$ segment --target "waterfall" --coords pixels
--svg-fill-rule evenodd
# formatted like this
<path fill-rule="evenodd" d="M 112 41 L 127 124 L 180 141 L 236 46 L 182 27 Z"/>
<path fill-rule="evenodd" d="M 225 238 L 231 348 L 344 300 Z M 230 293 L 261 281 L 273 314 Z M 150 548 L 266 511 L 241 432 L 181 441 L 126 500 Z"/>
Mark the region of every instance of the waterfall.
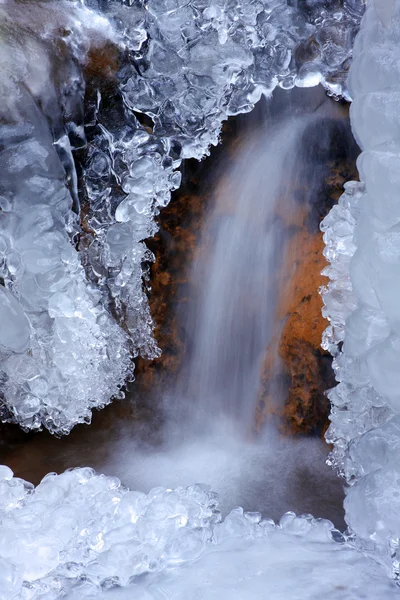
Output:
<path fill-rule="evenodd" d="M 274 362 L 278 365 L 277 349 L 272 350 L 274 340 L 278 339 L 285 317 L 279 305 L 296 270 L 296 254 L 304 252 L 303 247 L 297 247 L 293 235 L 303 227 L 315 204 L 324 202 L 321 192 L 327 176 L 326 153 L 337 133 L 345 140 L 348 132 L 336 128 L 342 119 L 338 106 L 325 98 L 322 89 L 309 92 L 296 90 L 277 93 L 273 101 L 266 104 L 234 154 L 221 165 L 221 175 L 215 188 L 209 190 L 208 209 L 189 275 L 189 284 L 194 291 L 186 309 L 179 309 L 177 315 L 180 326 L 185 332 L 185 354 L 176 385 L 167 392 L 164 404 L 167 419 L 188 424 L 187 430 L 206 431 L 214 421 L 222 419 L 236 430 L 236 434 L 244 438 L 250 434 L 255 425 L 255 410 L 260 387 L 260 379 L 267 348 L 275 355 Z M 274 406 L 279 412 L 285 400 L 285 386 L 276 384 L 274 391 Z"/>
<path fill-rule="evenodd" d="M 131 487 L 148 491 L 157 484 L 172 488 L 198 482 L 208 484 L 219 494 L 221 510 L 228 513 L 236 504 L 277 518 L 288 509 L 331 518 L 338 525 L 343 525 L 341 484 L 325 465 L 327 449 L 322 440 L 281 437 L 274 420 L 270 419 L 261 434 L 256 437 L 256 406 L 266 350 L 283 325 L 277 316 L 278 295 L 282 293 L 292 272 L 286 273 L 288 261 L 294 271 L 295 257 L 288 254 L 288 245 L 296 222 L 301 222 L 320 191 L 321 182 L 326 179 L 326 165 L 321 158 L 321 147 L 330 147 L 338 115 L 338 106 L 325 97 L 322 90 L 311 92 L 284 92 L 268 104 L 249 128 L 236 153 L 220 165 L 222 174 L 216 186 L 209 191 L 211 198 L 189 276 L 193 294 L 188 310 L 177 309 L 178 327 L 185 330 L 186 347 L 177 380 L 168 390 L 158 389 L 164 416 L 164 424 L 155 445 L 147 442 L 155 428 L 152 421 L 143 425 L 145 442 L 138 440 L 137 427 L 126 424 L 106 465 L 107 471 L 118 475 Z M 282 388 L 274 400 L 278 409 L 283 406 L 286 392 Z M 301 200 L 295 194 L 299 189 L 306 190 Z"/>
<path fill-rule="evenodd" d="M 233 168 L 228 166 L 223 182 L 216 191 L 213 207 L 204 226 L 205 233 L 193 265 L 192 280 L 199 282 L 199 294 L 188 317 L 186 329 L 194 342 L 178 385 L 178 396 L 185 406 L 189 406 L 192 417 L 205 421 L 223 416 L 234 420 L 244 432 L 251 428 L 254 415 L 263 357 L 274 327 L 276 295 L 276 273 L 285 253 L 284 226 L 278 215 L 277 204 L 281 204 L 280 211 L 296 211 L 287 189 L 288 182 L 293 182 L 300 167 L 296 150 L 305 128 L 311 119 L 307 115 L 299 118 L 285 117 L 272 128 L 265 126 L 245 143 Z"/>

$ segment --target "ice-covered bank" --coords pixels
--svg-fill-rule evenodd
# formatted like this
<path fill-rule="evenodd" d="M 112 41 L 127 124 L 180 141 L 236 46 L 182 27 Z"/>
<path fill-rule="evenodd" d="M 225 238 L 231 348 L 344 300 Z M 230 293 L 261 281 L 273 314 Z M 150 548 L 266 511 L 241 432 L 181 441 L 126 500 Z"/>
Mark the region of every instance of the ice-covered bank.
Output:
<path fill-rule="evenodd" d="M 316 600 L 322 597 L 332 600 L 378 599 L 387 600 L 398 597 L 398 589 L 374 564 L 353 549 L 329 521 L 315 520 L 309 515 L 296 518 L 293 513 L 285 514 L 278 525 L 256 513 L 245 513 L 237 507 L 222 521 L 216 495 L 201 486 L 173 489 L 155 488 L 147 495 L 122 488 L 118 479 L 96 475 L 91 469 L 77 469 L 58 476 L 50 474 L 33 490 L 31 485 L 13 477 L 9 468 L 0 467 L 0 596 L 1 600 L 22 600 L 67 598 L 71 600 L 103 597 L 145 600 L 167 598 L 191 600 L 231 599 Z"/>
<path fill-rule="evenodd" d="M 322 224 L 325 232 L 326 255 L 331 264 L 326 273 L 332 280 L 324 294 L 326 313 L 332 322 L 323 342 L 336 356 L 334 363 L 338 385 L 328 394 L 333 405 L 326 439 L 335 446 L 331 461 L 344 475 L 350 485 L 345 503 L 346 518 L 362 549 L 383 561 L 397 579 L 400 574 L 400 557 L 398 553 L 400 533 L 400 478 L 398 469 L 400 446 L 400 353 L 400 308 L 399 297 L 400 275 L 400 205 L 399 201 L 400 153 L 399 105 L 400 97 L 400 2 L 378 1 L 370 2 L 354 47 L 354 58 L 349 77 L 349 85 L 352 96 L 351 121 L 354 134 L 362 150 L 358 163 L 361 183 L 349 182 L 345 193 Z"/>
<path fill-rule="evenodd" d="M 43 425 L 53 432 L 68 433 L 76 422 L 90 421 L 92 406 L 105 406 L 113 396 L 117 396 L 131 369 L 128 338 L 102 301 L 100 292 L 86 275 L 77 246 L 80 229 L 77 178 L 72 151 L 84 143 L 82 106 L 84 85 L 79 65 L 91 45 L 97 48 L 114 34 L 108 21 L 84 7 L 62 2 L 24 6 L 11 0 L 0 5 L 1 33 L 0 150 L 0 321 L 0 415 L 3 420 L 14 420 L 26 429 L 36 429 Z M 55 49 L 55 32 L 65 26 L 65 36 L 58 39 L 59 53 Z"/>

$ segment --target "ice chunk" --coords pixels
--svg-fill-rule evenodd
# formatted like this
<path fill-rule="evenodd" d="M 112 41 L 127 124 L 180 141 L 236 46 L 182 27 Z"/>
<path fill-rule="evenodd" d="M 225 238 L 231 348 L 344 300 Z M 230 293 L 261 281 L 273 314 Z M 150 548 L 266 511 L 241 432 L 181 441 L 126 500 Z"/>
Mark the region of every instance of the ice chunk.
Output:
<path fill-rule="evenodd" d="M 345 503 L 346 519 L 361 549 L 383 563 L 397 580 L 400 575 L 400 558 L 399 549 L 400 527 L 399 507 L 400 487 L 399 455 L 400 437 L 398 414 L 400 410 L 399 343 L 400 327 L 399 298 L 400 294 L 399 243 L 400 217 L 398 196 L 400 176 L 400 136 L 398 108 L 400 28 L 400 8 L 397 2 L 367 2 L 367 9 L 354 48 L 354 59 L 349 78 L 351 92 L 354 98 L 351 110 L 352 127 L 363 151 L 358 161 L 360 176 L 364 184 L 353 184 L 359 189 L 358 198 L 348 197 L 348 189 L 324 221 L 325 254 L 331 263 L 326 272 L 332 280 L 323 292 L 326 313 L 332 324 L 325 336 L 325 344 L 336 356 L 334 364 L 339 385 L 328 393 L 332 403 L 331 422 L 326 437 L 335 446 L 330 461 L 342 472 L 350 484 Z M 342 253 L 343 238 L 340 232 L 345 206 L 349 206 L 347 244 L 352 252 Z M 333 292 L 344 288 L 350 292 L 348 303 L 331 302 Z M 339 353 L 337 342 L 345 340 Z"/>
<path fill-rule="evenodd" d="M 23 352 L 29 346 L 30 338 L 30 327 L 29 322 L 21 306 L 12 294 L 2 286 L 0 286 L 0 319 L 2 324 L 0 330 L 0 344 L 4 349 L 19 353 Z"/>
<path fill-rule="evenodd" d="M 83 45 L 88 38 L 78 19 L 92 15 L 87 9 L 78 8 L 65 12 L 67 5 L 51 3 L 46 5 L 46 17 L 38 27 L 38 35 L 33 39 L 23 27 L 26 16 L 20 5 L 10 1 L 6 8 L 15 21 L 15 27 L 6 27 L 1 43 L 5 52 L 2 66 L 7 94 L 12 103 L 5 100 L 0 107 L 3 141 L 0 153 L 0 167 L 2 171 L 1 258 L 0 314 L 2 323 L 0 331 L 0 369 L 2 384 L 2 417 L 20 423 L 25 429 L 38 428 L 44 425 L 52 432 L 67 433 L 77 423 L 90 420 L 90 409 L 95 406 L 103 406 L 120 393 L 120 389 L 132 370 L 127 336 L 102 304 L 100 292 L 88 281 L 74 243 L 79 226 L 74 204 L 74 168 L 70 146 L 66 141 L 60 146 L 55 138 L 65 127 L 54 83 L 49 76 L 56 60 L 40 37 L 51 36 L 51 28 L 61 21 L 69 22 L 71 29 L 71 46 L 79 39 Z M 67 83 L 76 77 L 72 47 L 61 65 Z M 67 102 L 64 88 L 58 94 Z M 111 25 L 104 30 L 110 35 Z M 42 13 L 39 6 L 37 17 Z M 79 92 L 76 98 L 79 106 Z"/>
<path fill-rule="evenodd" d="M 18 504 L 0 508 L 0 600 L 22 600 L 26 598 L 49 600 L 59 597 L 75 600 L 86 598 L 140 598 L 154 600 L 163 596 L 176 599 L 229 597 L 240 600 L 269 596 L 286 600 L 317 600 L 322 595 L 328 599 L 361 597 L 373 600 L 379 597 L 389 600 L 396 597 L 396 589 L 374 564 L 357 552 L 329 521 L 287 513 L 278 525 L 257 513 L 247 513 L 236 507 L 223 521 L 219 512 L 217 496 L 205 486 L 196 485 L 177 489 L 154 488 L 147 494 L 129 491 L 115 478 L 102 476 L 87 468 L 68 471 L 58 476 L 52 472 L 33 491 L 27 483 L 14 478 L 7 468 L 0 466 L 0 477 L 4 474 L 2 495 L 16 488 L 22 491 Z"/>

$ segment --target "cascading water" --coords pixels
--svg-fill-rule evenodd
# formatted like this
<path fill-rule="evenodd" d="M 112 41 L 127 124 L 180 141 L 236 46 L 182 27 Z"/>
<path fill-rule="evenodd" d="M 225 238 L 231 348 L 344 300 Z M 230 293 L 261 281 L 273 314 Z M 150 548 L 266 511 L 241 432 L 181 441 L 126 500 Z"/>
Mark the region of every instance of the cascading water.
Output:
<path fill-rule="evenodd" d="M 285 250 L 283 225 L 277 214 L 277 204 L 281 203 L 283 210 L 296 211 L 287 189 L 287 182 L 295 180 L 299 167 L 296 151 L 302 134 L 310 119 L 307 115 L 299 118 L 287 117 L 282 119 L 271 128 L 265 126 L 246 143 L 234 168 L 227 168 L 223 182 L 215 194 L 215 203 L 205 225 L 205 234 L 193 267 L 192 280 L 198 283 L 199 292 L 187 320 L 186 329 L 193 342 L 186 364 L 182 370 L 176 396 L 181 399 L 179 404 L 189 408 L 192 417 L 207 422 L 223 416 L 234 421 L 241 431 L 247 432 L 254 424 L 254 415 L 263 357 L 274 327 L 276 295 L 276 273 L 284 257 Z"/>
<path fill-rule="evenodd" d="M 328 170 L 327 162 L 332 159 L 336 149 L 327 156 L 339 136 L 347 142 L 348 156 L 352 151 L 352 143 L 343 123 L 343 117 L 338 106 L 326 98 L 321 88 L 313 91 L 295 90 L 277 93 L 274 98 L 263 106 L 263 113 L 247 133 L 232 161 L 221 165 L 222 177 L 212 195 L 212 205 L 205 220 L 202 237 L 196 252 L 190 276 L 190 284 L 195 291 L 187 309 L 179 314 L 181 325 L 185 332 L 185 355 L 177 384 L 165 401 L 167 412 L 175 407 L 174 420 L 188 419 L 204 429 L 219 417 L 230 420 L 239 435 L 247 436 L 255 426 L 255 408 L 260 386 L 260 376 L 266 349 L 279 335 L 278 298 L 284 296 L 286 288 L 296 270 L 296 254 L 304 251 L 292 240 L 289 256 L 288 242 L 317 204 L 322 202 Z M 285 399 L 284 385 L 275 384 L 274 403 L 278 413 Z"/>
<path fill-rule="evenodd" d="M 157 485 L 172 487 L 205 481 L 219 494 L 222 511 L 229 512 L 235 504 L 277 518 L 287 509 L 331 518 L 338 525 L 343 525 L 341 484 L 325 464 L 327 450 L 321 439 L 281 438 L 276 427 L 276 418 L 270 420 L 260 435 L 256 435 L 256 407 L 265 352 L 281 324 L 277 319 L 277 300 L 291 274 L 285 269 L 295 270 L 295 257 L 288 254 L 288 245 L 293 233 L 293 225 L 312 209 L 327 175 L 322 148 L 330 146 L 341 125 L 340 110 L 321 90 L 284 92 L 268 103 L 254 120 L 234 156 L 220 165 L 221 177 L 211 195 L 210 207 L 189 275 L 192 301 L 178 311 L 178 324 L 185 332 L 185 348 L 182 365 L 175 382 L 166 392 L 158 387 L 165 422 L 154 445 L 137 441 L 137 430 L 126 424 L 107 461 L 107 471 L 116 474 L 132 487 L 146 491 Z M 274 398 L 277 412 L 282 409 L 286 391 L 283 385 Z M 143 425 L 146 441 L 154 427 L 151 421 Z M 295 197 L 299 189 L 306 190 L 301 199 Z M 291 246 L 291 252 L 302 251 Z"/>

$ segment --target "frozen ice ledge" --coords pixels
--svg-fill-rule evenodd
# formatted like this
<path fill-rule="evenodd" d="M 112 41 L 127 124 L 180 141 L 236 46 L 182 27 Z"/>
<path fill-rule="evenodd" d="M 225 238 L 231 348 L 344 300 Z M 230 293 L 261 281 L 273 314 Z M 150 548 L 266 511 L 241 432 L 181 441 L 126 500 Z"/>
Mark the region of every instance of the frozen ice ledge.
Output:
<path fill-rule="evenodd" d="M 147 269 L 153 257 L 142 241 L 156 233 L 154 218 L 180 183 L 179 165 L 184 158 L 202 158 L 219 139 L 221 124 L 229 115 L 250 111 L 262 94 L 270 95 L 275 87 L 311 86 L 321 81 L 330 94 L 348 96 L 344 83 L 362 8 L 359 2 L 306 2 L 301 10 L 288 0 L 249 0 L 242 4 L 232 0 L 151 0 L 147 2 L 101 2 L 104 13 L 98 11 L 98 2 L 20 2 L 10 0 L 0 5 L 1 96 L 0 273 L 0 418 L 17 422 L 26 430 L 44 427 L 57 434 L 67 434 L 75 424 L 90 421 L 92 407 L 101 408 L 114 397 L 121 396 L 124 383 L 133 376 L 133 358 L 139 354 L 151 358 L 159 355 L 146 296 Z"/>
<path fill-rule="evenodd" d="M 89 468 L 70 470 L 61 475 L 48 474 L 36 488 L 13 475 L 8 467 L 0 467 L 0 600 L 81 600 L 98 598 L 128 600 L 193 600 L 200 599 L 258 600 L 263 598 L 277 600 L 370 600 L 398 598 L 398 587 L 379 571 L 379 567 L 354 549 L 351 543 L 326 520 L 286 513 L 277 524 L 256 513 L 245 513 L 238 507 L 222 520 L 216 495 L 203 486 L 173 489 L 155 488 L 148 494 L 126 490 L 116 478 L 97 475 Z"/>

